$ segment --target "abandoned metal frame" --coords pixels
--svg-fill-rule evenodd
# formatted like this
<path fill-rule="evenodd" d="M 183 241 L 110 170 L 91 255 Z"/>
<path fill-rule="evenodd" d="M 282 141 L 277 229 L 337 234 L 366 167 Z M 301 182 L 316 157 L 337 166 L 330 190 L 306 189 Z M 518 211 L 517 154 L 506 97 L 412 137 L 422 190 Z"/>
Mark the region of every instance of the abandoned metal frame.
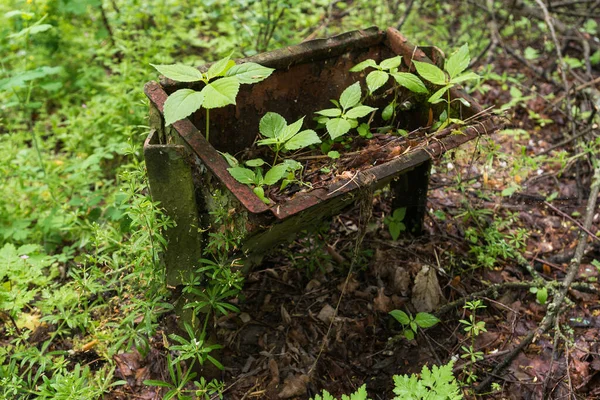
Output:
<path fill-rule="evenodd" d="M 296 194 L 288 201 L 272 206 L 264 204 L 248 186 L 238 182 L 228 173 L 226 161 L 189 119 L 180 120 L 169 127 L 164 127 L 163 106 L 168 96 L 167 92 L 185 86 L 166 79 L 161 83 L 151 82 L 145 86 L 145 92 L 150 101 L 150 123 L 152 130 L 144 145 L 144 150 L 151 193 L 154 200 L 159 202 L 176 226 L 166 231 L 168 246 L 164 258 L 167 268 L 167 284 L 174 286 L 181 284 L 182 277 L 188 274 L 202 257 L 203 231 L 207 229 L 203 197 L 208 181 L 230 194 L 237 213 L 247 220 L 247 236 L 244 241 L 243 250 L 251 261 L 260 258 L 264 253 L 300 230 L 314 226 L 317 221 L 338 213 L 356 199 L 355 193 L 366 182 L 376 188 L 390 183 L 394 196 L 392 208 L 407 207 L 405 224 L 415 232 L 420 231 L 425 211 L 431 161 L 445 152 L 496 128 L 493 120 L 488 118 L 462 129 L 462 134 L 453 134 L 452 128 L 441 132 L 424 146 L 384 163 L 357 173 L 354 179 L 343 179 L 330 186 Z M 431 48 L 415 47 L 395 29 L 390 28 L 383 32 L 375 27 L 366 30 L 351 32 L 332 38 L 313 41 L 258 55 L 241 61 L 252 61 L 277 69 L 288 69 L 294 65 L 342 54 L 349 49 L 365 48 L 383 43 L 395 54 L 401 55 L 410 68 L 413 60 L 439 63 L 439 54 Z M 450 92 L 451 98 L 465 97 L 471 105 L 469 115 L 483 114 L 481 107 L 463 91 L 453 87 Z"/>

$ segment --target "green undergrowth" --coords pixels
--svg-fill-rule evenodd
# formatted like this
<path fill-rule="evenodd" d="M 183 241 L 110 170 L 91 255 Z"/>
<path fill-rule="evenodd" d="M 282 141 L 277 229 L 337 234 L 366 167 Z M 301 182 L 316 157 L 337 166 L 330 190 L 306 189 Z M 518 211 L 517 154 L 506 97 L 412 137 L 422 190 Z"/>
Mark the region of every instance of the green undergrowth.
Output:
<path fill-rule="evenodd" d="M 115 355 L 137 349 L 143 356 L 149 351 L 151 338 L 162 330 L 161 316 L 172 309 L 159 256 L 165 244 L 162 231 L 171 224 L 149 197 L 140 145 L 149 132 L 143 84 L 158 77 L 151 65 L 181 63 L 193 67 L 231 55 L 236 58 L 318 37 L 376 25 L 383 27 L 396 25 L 408 2 L 361 0 L 344 2 L 283 0 L 278 1 L 226 0 L 177 1 L 97 0 L 7 0 L 0 4 L 0 398 L 96 399 L 126 383 L 116 379 Z M 472 54 L 478 54 L 485 45 L 472 39 L 480 36 L 481 16 L 473 15 L 469 21 L 454 21 L 451 12 L 469 12 L 468 6 L 416 1 L 415 10 L 405 22 L 403 32 L 415 42 L 432 44 L 449 51 L 468 41 Z M 498 258 L 507 257 L 524 246 L 525 234 L 513 227 L 516 217 L 494 218 L 465 204 L 459 215 L 472 225 L 466 234 L 472 245 L 473 265 L 493 267 Z M 221 391 L 219 384 L 196 378 L 196 387 L 187 392 L 180 387 L 192 375 L 180 370 L 187 354 L 196 354 L 201 363 L 206 358 L 200 341 L 168 337 L 179 354 L 168 364 L 172 382 L 150 381 L 179 397 L 192 394 L 200 398 L 210 398 Z M 194 293 L 200 297 L 191 307 L 197 310 L 209 305 L 224 314 L 232 310 L 226 300 L 229 290 L 239 289 L 239 275 L 223 273 L 225 260 L 203 260 L 199 272 L 213 277 L 211 291 Z M 523 157 L 513 164 L 516 189 L 523 175 L 531 174 L 542 160 Z M 397 210 L 385 221 L 394 239 L 402 229 L 403 213 Z M 424 393 L 435 386 L 421 387 L 425 368 L 421 377 L 398 377 L 396 386 L 405 384 Z M 214 235 L 211 250 L 226 248 L 235 238 Z M 513 108 L 524 107 L 525 93 L 512 89 Z M 511 86 L 516 82 L 488 71 L 486 78 Z M 537 126 L 550 122 L 528 113 Z M 508 158 L 497 150 L 491 163 Z M 319 260 L 306 269 L 315 270 L 322 264 Z M 459 190 L 469 182 L 457 179 Z M 476 88 L 483 92 L 490 89 L 478 83 Z M 445 375 L 445 380 L 453 384 L 450 373 Z"/>

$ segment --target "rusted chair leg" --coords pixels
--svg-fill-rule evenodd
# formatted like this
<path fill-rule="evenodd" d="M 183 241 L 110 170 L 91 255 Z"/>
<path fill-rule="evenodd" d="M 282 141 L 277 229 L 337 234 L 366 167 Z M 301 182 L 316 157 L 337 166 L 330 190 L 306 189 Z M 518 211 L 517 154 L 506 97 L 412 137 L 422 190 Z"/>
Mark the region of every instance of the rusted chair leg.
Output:
<path fill-rule="evenodd" d="M 400 176 L 390 184 L 393 195 L 392 206 L 392 210 L 400 208 L 406 207 L 406 213 L 403 221 L 407 229 L 407 232 L 417 235 L 422 233 L 424 217 L 426 210 L 427 195 L 430 171 L 431 167 L 431 161 L 429 160 Z"/>
<path fill-rule="evenodd" d="M 176 286 L 182 283 L 184 277 L 189 277 L 202 255 L 202 237 L 198 230 L 198 214 L 191 168 L 187 160 L 187 154 L 184 146 L 157 144 L 157 137 L 149 137 L 144 148 L 144 152 L 151 194 L 153 201 L 158 201 L 169 217 L 177 225 L 166 230 L 165 234 L 168 244 L 164 257 L 166 268 L 166 283 L 170 286 Z"/>

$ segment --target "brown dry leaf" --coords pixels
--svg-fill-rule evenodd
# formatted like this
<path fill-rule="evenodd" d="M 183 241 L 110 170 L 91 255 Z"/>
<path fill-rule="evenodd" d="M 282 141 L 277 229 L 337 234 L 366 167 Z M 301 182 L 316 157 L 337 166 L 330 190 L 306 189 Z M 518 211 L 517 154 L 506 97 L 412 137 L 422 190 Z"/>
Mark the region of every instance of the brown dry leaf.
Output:
<path fill-rule="evenodd" d="M 351 294 L 357 290 L 360 284 L 353 275 L 348 279 L 347 285 L 345 281 L 341 282 L 337 287 L 339 291 L 343 291 L 345 285 L 346 293 Z"/>
<path fill-rule="evenodd" d="M 292 320 L 292 319 L 290 315 L 285 308 L 283 304 L 281 304 L 280 309 L 282 320 L 285 325 L 287 325 L 291 324 Z"/>
<path fill-rule="evenodd" d="M 409 292 L 409 289 L 411 281 L 409 272 L 405 268 L 401 267 L 396 267 L 393 277 L 393 282 L 392 286 L 394 293 L 399 294 L 403 296 L 407 296 Z"/>
<path fill-rule="evenodd" d="M 415 282 L 413 288 L 411 302 L 417 311 L 418 312 L 430 312 L 434 310 L 439 306 L 443 299 L 443 295 L 437 278 L 436 270 L 432 267 L 424 265 L 415 278 Z"/>
<path fill-rule="evenodd" d="M 303 374 L 298 376 L 292 375 L 285 379 L 282 390 L 277 397 L 285 399 L 297 396 L 302 396 L 306 394 L 307 390 L 307 385 L 309 381 L 309 377 Z"/>
<path fill-rule="evenodd" d="M 328 304 L 325 304 L 317 316 L 317 318 L 327 324 L 329 324 L 334 317 L 335 315 L 335 309 Z"/>
<path fill-rule="evenodd" d="M 391 298 L 384 294 L 384 288 L 380 288 L 376 297 L 374 300 L 374 306 L 375 310 L 386 314 L 393 309 Z"/>

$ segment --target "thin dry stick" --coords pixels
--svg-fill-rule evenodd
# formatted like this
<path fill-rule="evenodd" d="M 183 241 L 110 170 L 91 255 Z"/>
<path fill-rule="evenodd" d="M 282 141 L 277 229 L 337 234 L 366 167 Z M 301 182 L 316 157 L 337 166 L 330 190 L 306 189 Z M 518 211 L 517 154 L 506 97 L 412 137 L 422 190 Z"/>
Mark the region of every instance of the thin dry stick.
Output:
<path fill-rule="evenodd" d="M 582 229 L 579 234 L 578 241 L 574 257 L 571 261 L 567 274 L 563 282 L 561 290 L 556 294 L 552 303 L 548 305 L 547 311 L 538 329 L 531 332 L 520 342 L 502 362 L 498 364 L 486 379 L 477 387 L 476 391 L 480 393 L 486 390 L 491 383 L 495 376 L 499 375 L 525 347 L 547 332 L 557 318 L 568 291 L 571 287 L 579 269 L 587 244 L 587 238 L 588 234 Z M 584 227 L 589 231 L 592 225 L 598 195 L 600 191 L 600 160 L 596 160 L 597 165 L 595 169 L 591 187 L 591 191 L 587 203 L 584 223 Z"/>
<path fill-rule="evenodd" d="M 600 241 L 600 238 L 599 238 L 593 233 L 589 230 L 585 228 L 582 224 L 570 216 L 546 201 L 544 201 L 544 205 L 566 218 L 575 224 L 581 229 L 587 233 L 592 239 Z"/>

